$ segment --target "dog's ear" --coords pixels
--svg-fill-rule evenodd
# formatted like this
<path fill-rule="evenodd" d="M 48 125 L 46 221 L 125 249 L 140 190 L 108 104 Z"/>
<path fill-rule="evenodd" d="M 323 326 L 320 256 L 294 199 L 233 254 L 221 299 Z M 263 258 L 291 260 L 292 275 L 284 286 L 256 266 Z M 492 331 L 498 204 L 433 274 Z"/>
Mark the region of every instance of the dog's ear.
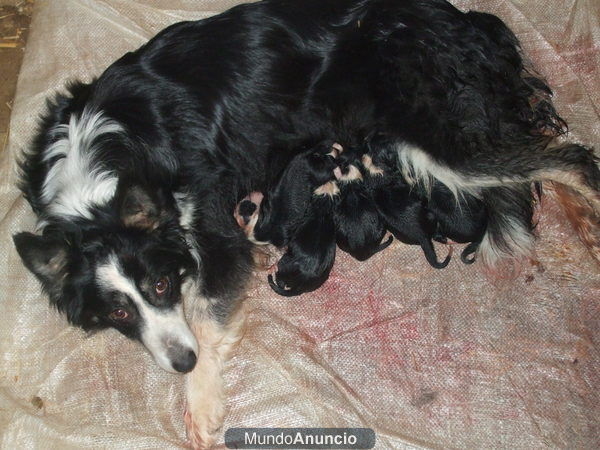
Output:
<path fill-rule="evenodd" d="M 22 232 L 13 236 L 13 240 L 18 253 L 24 264 L 41 282 L 45 290 L 53 297 L 60 296 L 64 285 L 64 281 L 67 274 L 68 252 L 68 245 L 66 241 L 59 236 L 45 235 L 41 236 L 26 232 Z"/>
<path fill-rule="evenodd" d="M 158 227 L 163 217 L 163 210 L 160 193 L 149 188 L 139 183 L 127 181 L 119 182 L 116 198 L 116 203 L 121 221 L 125 226 L 151 231 Z"/>

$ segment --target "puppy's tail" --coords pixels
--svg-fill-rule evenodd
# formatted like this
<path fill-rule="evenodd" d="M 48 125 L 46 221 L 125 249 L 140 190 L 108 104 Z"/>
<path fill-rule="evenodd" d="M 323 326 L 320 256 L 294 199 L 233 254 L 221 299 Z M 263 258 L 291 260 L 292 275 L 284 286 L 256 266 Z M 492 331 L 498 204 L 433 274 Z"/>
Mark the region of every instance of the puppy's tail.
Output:
<path fill-rule="evenodd" d="M 378 253 L 382 251 L 386 248 L 391 244 L 393 240 L 393 236 L 390 235 L 387 240 L 381 243 L 371 251 L 365 254 L 366 253 L 359 254 L 353 253 L 352 256 L 359 261 L 365 261 L 373 256 Z"/>
<path fill-rule="evenodd" d="M 301 294 L 304 293 L 298 290 L 289 289 L 285 289 L 277 284 L 275 282 L 272 275 L 270 273 L 268 276 L 268 282 L 273 291 L 282 296 L 289 297 L 296 296 Z"/>
<path fill-rule="evenodd" d="M 385 249 L 392 243 L 394 238 L 392 237 L 394 236 L 390 235 L 387 240 L 379 244 L 374 253 L 373 254 L 380 252 Z"/>
<path fill-rule="evenodd" d="M 475 254 L 477 251 L 479 247 L 480 243 L 478 242 L 472 242 L 467 245 L 462 252 L 460 257 L 462 262 L 465 264 L 472 264 L 474 263 L 476 259 L 476 255 Z"/>
<path fill-rule="evenodd" d="M 431 239 L 426 239 L 420 244 L 427 260 L 431 266 L 437 269 L 442 269 L 446 267 L 449 263 L 451 259 L 452 251 L 452 247 L 449 248 L 449 252 L 447 256 L 444 261 L 440 263 L 437 259 L 437 255 L 433 246 Z"/>

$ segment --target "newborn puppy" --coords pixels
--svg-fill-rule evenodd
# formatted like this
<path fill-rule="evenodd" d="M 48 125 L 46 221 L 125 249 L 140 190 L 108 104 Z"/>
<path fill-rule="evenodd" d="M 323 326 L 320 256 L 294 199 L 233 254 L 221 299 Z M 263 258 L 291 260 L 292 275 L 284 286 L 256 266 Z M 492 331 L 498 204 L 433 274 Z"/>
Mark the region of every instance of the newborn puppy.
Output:
<path fill-rule="evenodd" d="M 461 254 L 461 259 L 466 265 L 475 262 L 474 254 L 477 250 L 486 231 L 487 225 L 487 213 L 483 202 L 473 196 L 466 194 L 458 201 L 447 187 L 440 183 L 436 183 L 433 187 L 427 207 L 437 224 L 437 229 L 435 239 L 440 242 L 446 243 L 448 239 L 458 243 L 469 243 Z"/>
<path fill-rule="evenodd" d="M 335 228 L 332 216 L 335 199 L 334 195 L 324 193 L 314 196 L 308 210 L 308 215 L 306 219 L 299 227 L 295 235 L 290 241 L 286 252 L 277 264 L 277 271 L 274 279 L 273 275 L 268 275 L 268 281 L 272 289 L 277 293 L 283 296 L 295 296 L 318 289 L 327 280 L 335 259 Z"/>
<path fill-rule="evenodd" d="M 397 176 L 399 172 L 397 150 L 393 142 L 387 136 L 380 133 L 375 133 L 367 142 L 367 152 L 361 156 L 361 161 L 366 173 L 371 179 L 371 184 L 377 181 L 381 181 L 385 178 Z"/>
<path fill-rule="evenodd" d="M 327 144 L 321 144 L 316 147 L 294 157 L 283 172 L 274 188 L 265 194 L 264 199 L 260 193 L 254 192 L 239 203 L 234 214 L 239 225 L 244 229 L 249 240 L 257 244 L 265 244 L 270 243 L 278 247 L 282 247 L 288 244 L 297 229 L 305 219 L 313 194 L 320 189 L 325 191 L 338 189 L 334 184 L 327 184 L 336 179 L 336 175 L 341 175 L 335 161 L 338 152 Z"/>
<path fill-rule="evenodd" d="M 340 165 L 342 174 L 338 182 L 340 190 L 340 199 L 334 209 L 334 221 L 336 229 L 336 240 L 338 247 L 360 261 L 366 260 L 375 254 L 389 246 L 393 239 L 392 235 L 382 244 L 382 240 L 386 233 L 385 225 L 379 215 L 374 202 L 363 180 L 363 176 L 356 161 L 352 161 L 352 163 Z M 345 151 L 340 158 L 344 156 Z"/>
<path fill-rule="evenodd" d="M 434 216 L 427 208 L 425 199 L 411 190 L 399 177 L 395 179 L 390 177 L 386 184 L 381 184 L 373 193 L 376 207 L 388 230 L 392 232 L 395 238 L 407 244 L 421 246 L 427 260 L 432 267 L 439 269 L 446 267 L 451 259 L 452 248 L 450 248 L 449 254 L 443 262 L 438 262 L 436 253 L 432 243 L 432 239 L 437 233 L 437 223 Z"/>

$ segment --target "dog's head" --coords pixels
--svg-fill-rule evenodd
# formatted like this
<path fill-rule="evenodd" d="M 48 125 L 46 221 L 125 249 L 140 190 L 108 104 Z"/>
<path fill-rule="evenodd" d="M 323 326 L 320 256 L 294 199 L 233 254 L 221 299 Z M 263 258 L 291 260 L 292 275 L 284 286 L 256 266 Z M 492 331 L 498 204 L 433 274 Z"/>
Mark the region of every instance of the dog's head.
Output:
<path fill-rule="evenodd" d="M 70 322 L 87 330 L 113 327 L 130 338 L 140 340 L 163 369 L 173 372 L 188 372 L 195 366 L 198 345 L 184 318 L 182 296 L 182 287 L 198 268 L 186 244 L 173 200 L 140 184 L 125 181 L 120 182 L 113 200 L 104 211 L 98 210 L 96 222 L 102 226 L 56 223 L 45 226 L 42 236 L 24 232 L 14 236 L 15 245 L 26 267 L 40 280 L 53 305 L 66 315 Z"/>

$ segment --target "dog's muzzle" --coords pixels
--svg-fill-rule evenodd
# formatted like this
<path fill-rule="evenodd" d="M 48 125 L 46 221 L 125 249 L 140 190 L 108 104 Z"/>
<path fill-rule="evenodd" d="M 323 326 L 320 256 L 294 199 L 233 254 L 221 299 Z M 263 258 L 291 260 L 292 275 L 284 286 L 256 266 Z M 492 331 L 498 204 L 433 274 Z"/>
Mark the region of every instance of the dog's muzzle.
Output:
<path fill-rule="evenodd" d="M 181 373 L 186 373 L 191 371 L 195 366 L 197 360 L 197 356 L 195 352 L 191 349 L 179 344 L 168 347 L 167 354 L 168 357 L 171 362 L 171 365 L 174 370 Z"/>

